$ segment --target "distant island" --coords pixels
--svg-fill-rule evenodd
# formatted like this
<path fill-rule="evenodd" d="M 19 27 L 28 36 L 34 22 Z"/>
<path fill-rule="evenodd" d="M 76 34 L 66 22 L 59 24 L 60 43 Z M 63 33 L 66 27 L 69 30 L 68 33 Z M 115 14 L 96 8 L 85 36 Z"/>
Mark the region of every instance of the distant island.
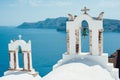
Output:
<path fill-rule="evenodd" d="M 33 23 L 25 22 L 18 26 L 16 27 L 19 28 L 28 29 L 32 28 L 45 29 L 56 29 L 58 31 L 65 31 L 66 29 L 66 21 L 68 21 L 68 18 L 66 17 L 59 17 L 57 18 L 47 18 L 46 20 L 42 21 L 35 22 Z M 120 20 L 108 19 L 104 19 L 103 21 L 104 25 L 103 23 L 104 31 L 107 32 L 120 32 Z"/>

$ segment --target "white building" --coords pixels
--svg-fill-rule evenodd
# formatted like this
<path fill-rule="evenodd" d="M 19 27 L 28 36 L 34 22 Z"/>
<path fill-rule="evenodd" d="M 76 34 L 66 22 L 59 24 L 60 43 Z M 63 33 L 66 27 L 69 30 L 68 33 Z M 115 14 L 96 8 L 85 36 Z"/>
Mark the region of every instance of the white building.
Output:
<path fill-rule="evenodd" d="M 50 73 L 41 79 L 46 80 L 119 80 L 117 79 L 116 79 L 112 76 L 111 75 L 107 70 L 98 65 L 93 66 L 89 66 L 83 63 L 77 63 L 73 62 L 75 63 L 65 64 L 64 65 L 57 68 L 50 72 Z"/>
<path fill-rule="evenodd" d="M 32 53 L 31 48 L 31 43 L 30 39 L 28 42 L 24 42 L 26 41 L 22 40 L 22 36 L 20 35 L 19 35 L 19 39 L 17 40 L 10 40 L 12 41 L 8 44 L 9 50 L 9 60 L 10 58 L 9 62 L 9 66 L 10 65 L 8 70 L 5 72 L 4 71 L 5 78 L 2 78 L 2 80 L 6 79 L 7 78 L 11 80 L 16 80 L 14 79 L 10 79 L 10 76 L 12 76 L 15 78 L 21 79 L 23 78 L 19 76 L 23 76 L 24 79 L 25 75 L 27 79 L 32 80 L 34 80 L 37 76 L 37 79 L 41 77 L 39 76 L 38 72 L 35 71 L 32 66 L 32 55 L 31 51 Z M 19 67 L 19 59 L 18 55 L 21 54 L 22 54 L 23 60 L 20 62 L 23 62 L 23 67 Z M 31 77 L 33 79 L 28 79 Z M 17 75 L 16 77 L 13 76 Z M 21 51 L 21 53 L 18 52 Z"/>
<path fill-rule="evenodd" d="M 30 74 L 26 73 L 21 73 L 17 74 L 18 73 L 14 74 L 11 74 L 1 77 L 0 80 L 42 80 L 40 76 L 38 75 L 34 76 Z"/>
<path fill-rule="evenodd" d="M 51 72 L 42 79 L 47 80 L 119 80 L 119 74 L 118 69 L 113 67 L 113 64 L 108 62 L 108 55 L 107 53 L 103 53 L 103 18 L 102 20 L 103 14 L 105 12 L 101 12 L 99 16 L 96 18 L 91 17 L 91 16 L 86 12 L 90 10 L 85 7 L 85 8 L 81 10 L 85 12 L 84 13 L 74 18 L 70 13 L 69 16 L 69 20 L 66 24 L 67 40 L 67 52 L 64 53 L 62 59 L 58 61 L 58 63 L 53 66 L 53 71 Z M 82 25 L 82 21 L 86 21 L 88 23 L 89 27 L 89 40 L 90 38 L 89 45 L 89 52 L 81 52 L 81 35 Z"/>

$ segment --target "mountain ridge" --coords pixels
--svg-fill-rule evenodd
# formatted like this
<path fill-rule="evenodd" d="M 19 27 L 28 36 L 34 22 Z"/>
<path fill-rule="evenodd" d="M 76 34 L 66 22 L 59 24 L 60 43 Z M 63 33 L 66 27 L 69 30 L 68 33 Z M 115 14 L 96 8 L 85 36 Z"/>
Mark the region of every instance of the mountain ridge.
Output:
<path fill-rule="evenodd" d="M 58 31 L 65 31 L 66 29 L 66 21 L 68 21 L 68 18 L 66 17 L 59 17 L 57 18 L 48 18 L 42 21 L 35 22 L 31 23 L 29 22 L 25 22 L 17 26 L 17 28 L 24 28 L 25 29 L 34 28 L 37 29 L 35 28 L 40 29 L 56 29 Z M 110 19 L 103 19 L 103 23 L 104 31 L 107 32 L 120 32 L 120 20 Z"/>

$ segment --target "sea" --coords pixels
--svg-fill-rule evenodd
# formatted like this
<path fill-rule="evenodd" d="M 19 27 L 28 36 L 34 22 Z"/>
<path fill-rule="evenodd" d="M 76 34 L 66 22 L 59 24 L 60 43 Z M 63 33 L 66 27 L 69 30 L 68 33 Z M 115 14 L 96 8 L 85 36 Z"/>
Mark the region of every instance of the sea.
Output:
<path fill-rule="evenodd" d="M 63 55 L 65 51 L 66 53 L 66 33 L 64 32 L 59 32 L 55 30 L 57 29 L 23 29 L 7 27 L 1 27 L 0 30 L 0 77 L 4 75 L 4 72 L 8 70 L 9 66 L 9 61 L 8 44 L 9 44 L 11 40 L 16 40 L 18 39 L 18 35 L 22 35 L 22 39 L 28 42 L 30 40 L 31 40 L 32 46 L 32 57 L 33 67 L 38 73 L 39 71 L 40 76 L 42 76 L 42 77 L 49 73 L 52 69 L 53 65 L 55 65 L 59 59 L 60 60 L 62 57 L 62 53 Z M 104 53 L 108 53 L 110 55 L 116 51 L 116 50 L 120 48 L 120 33 L 116 32 L 104 32 L 104 36 L 103 34 L 104 39 L 103 44 L 104 44 L 103 49 L 104 47 Z M 89 37 L 87 36 L 83 37 L 82 35 L 82 51 L 84 52 L 88 52 L 89 50 Z M 20 67 L 23 67 L 22 60 L 22 53 L 19 53 L 19 59 Z"/>

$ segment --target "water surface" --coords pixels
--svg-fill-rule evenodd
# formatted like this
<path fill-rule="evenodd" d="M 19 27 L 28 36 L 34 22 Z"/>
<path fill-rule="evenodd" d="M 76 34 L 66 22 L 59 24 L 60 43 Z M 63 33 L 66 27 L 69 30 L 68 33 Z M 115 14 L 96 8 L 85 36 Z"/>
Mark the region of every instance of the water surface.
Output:
<path fill-rule="evenodd" d="M 33 67 L 34 67 L 36 71 L 38 71 L 41 76 L 43 76 L 47 74 L 52 70 L 52 66 L 56 63 L 57 63 L 58 60 L 62 58 L 62 54 L 66 51 L 66 33 L 62 32 L 58 32 L 54 29 L 26 29 L 8 28 L 0 28 L 0 76 L 2 76 L 5 70 L 6 71 L 9 67 L 9 63 L 8 48 L 8 44 L 10 41 L 11 40 L 18 39 L 18 35 L 21 34 L 23 36 L 22 38 L 27 41 L 30 40 L 31 40 L 32 44 L 32 49 Z M 104 34 L 104 52 L 109 53 L 109 55 L 113 53 L 116 49 L 120 48 L 120 33 L 106 32 Z M 88 40 L 88 36 L 84 38 L 82 38 L 82 51 L 87 51 L 90 49 L 87 46 L 89 41 Z M 19 61 L 22 62 L 22 58 L 20 58 Z M 20 63 L 20 66 L 22 66 L 22 63 Z M 20 54 L 19 56 L 21 56 Z"/>

